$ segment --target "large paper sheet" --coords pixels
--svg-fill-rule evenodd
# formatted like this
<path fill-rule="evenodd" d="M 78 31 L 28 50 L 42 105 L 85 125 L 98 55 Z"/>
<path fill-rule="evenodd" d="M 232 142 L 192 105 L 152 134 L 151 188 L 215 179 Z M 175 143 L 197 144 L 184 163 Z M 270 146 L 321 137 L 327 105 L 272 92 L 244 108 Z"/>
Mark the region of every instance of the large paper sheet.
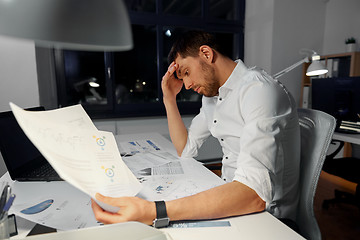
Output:
<path fill-rule="evenodd" d="M 138 196 L 151 201 L 167 200 L 167 201 L 189 196 L 221 185 L 225 183 L 222 179 L 213 174 L 200 163 L 193 159 L 182 158 L 180 161 L 175 161 L 160 167 L 163 169 L 155 171 L 159 167 L 153 168 L 151 176 L 141 178 L 143 187 Z"/>
<path fill-rule="evenodd" d="M 92 211 L 90 197 L 86 194 L 80 191 L 64 181 L 59 182 L 50 182 L 46 183 L 42 182 L 33 182 L 29 183 L 23 182 L 14 182 L 14 190 L 17 200 L 13 206 L 11 211 L 17 215 L 28 220 L 60 230 L 71 230 L 101 225 L 96 220 Z"/>
<path fill-rule="evenodd" d="M 10 209 L 9 214 L 16 214 L 17 218 L 18 228 L 20 232 L 21 238 L 26 236 L 34 225 L 28 224 L 22 225 L 24 222 L 18 219 L 26 219 L 33 222 L 54 228 L 58 230 L 70 230 L 102 225 L 95 219 L 90 203 L 91 205 L 90 197 L 84 193 L 75 188 L 65 181 L 41 182 L 20 182 L 12 180 L 8 172 L 0 178 L 0 187 L 5 183 L 11 185 L 12 193 L 16 195 L 14 203 Z M 20 237 L 17 235 L 16 239 Z"/>
<path fill-rule="evenodd" d="M 95 127 L 91 127 L 91 120 L 87 119 L 85 111 L 77 110 L 72 107 L 49 111 L 37 112 L 25 111 L 14 104 L 10 103 L 11 108 L 19 124 L 28 137 L 63 179 L 82 191 L 94 198 L 95 194 L 98 192 L 104 195 L 113 197 L 130 196 L 136 195 L 140 191 L 141 186 L 138 180 L 124 163 L 119 153 L 115 139 L 111 132 L 98 131 Z M 99 203 L 103 208 L 109 211 L 116 211 L 119 209 Z"/>

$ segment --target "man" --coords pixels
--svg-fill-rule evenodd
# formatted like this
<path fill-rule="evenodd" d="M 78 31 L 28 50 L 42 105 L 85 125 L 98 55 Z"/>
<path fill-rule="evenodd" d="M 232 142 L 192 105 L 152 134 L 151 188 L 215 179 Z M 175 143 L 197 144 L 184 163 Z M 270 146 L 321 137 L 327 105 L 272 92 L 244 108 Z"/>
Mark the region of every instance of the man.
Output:
<path fill-rule="evenodd" d="M 187 157 L 197 156 L 197 150 L 208 136 L 212 135 L 219 140 L 224 154 L 223 158 L 222 177 L 227 183 L 191 196 L 167 202 L 161 206 L 152 202 L 135 197 L 111 198 L 97 195 L 97 200 L 120 207 L 119 213 L 109 213 L 104 211 L 93 201 L 93 209 L 97 220 L 106 223 L 129 221 L 139 221 L 150 225 L 157 216 L 157 210 L 165 211 L 164 205 L 170 220 L 201 219 L 212 219 L 247 214 L 266 210 L 280 218 L 290 218 L 294 221 L 298 199 L 298 189 L 300 146 L 299 124 L 294 100 L 284 86 L 261 70 L 255 69 L 247 69 L 241 61 L 234 61 L 220 53 L 212 35 L 197 30 L 185 34 L 174 44 L 169 55 L 170 65 L 162 80 L 163 99 L 166 109 L 171 139 L 179 155 Z M 203 95 L 200 113 L 193 120 L 189 129 L 186 128 L 181 118 L 176 102 L 176 96 L 184 85 L 187 89 L 191 89 Z"/>

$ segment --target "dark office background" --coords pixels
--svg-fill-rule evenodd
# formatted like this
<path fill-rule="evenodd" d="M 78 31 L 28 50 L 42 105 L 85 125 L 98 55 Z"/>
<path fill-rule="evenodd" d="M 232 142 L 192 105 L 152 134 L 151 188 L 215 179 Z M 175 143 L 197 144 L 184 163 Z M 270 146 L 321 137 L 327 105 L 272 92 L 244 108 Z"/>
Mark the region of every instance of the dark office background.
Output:
<path fill-rule="evenodd" d="M 161 79 L 168 66 L 167 55 L 175 39 L 185 31 L 196 29 L 203 30 L 213 33 L 218 39 L 224 53 L 234 59 L 244 59 L 244 34 L 245 0 L 200 0 L 192 1 L 176 0 L 172 1 L 158 0 L 126 0 L 133 33 L 134 48 L 130 51 L 118 52 L 93 52 L 75 51 L 36 48 L 38 67 L 38 72 L 47 72 L 46 68 L 53 67 L 55 72 L 55 80 L 50 84 L 47 76 L 39 75 L 40 104 L 48 109 L 72 105 L 80 103 L 92 118 L 136 117 L 145 116 L 161 116 L 166 114 L 162 102 Z M 183 89 L 177 99 L 181 114 L 197 114 L 201 105 L 201 97 L 196 93 Z M 88 81 L 96 81 L 100 86 L 95 88 L 88 85 Z M 56 97 L 49 97 L 50 90 L 56 91 Z M 53 65 L 49 66 L 48 59 L 51 58 Z"/>

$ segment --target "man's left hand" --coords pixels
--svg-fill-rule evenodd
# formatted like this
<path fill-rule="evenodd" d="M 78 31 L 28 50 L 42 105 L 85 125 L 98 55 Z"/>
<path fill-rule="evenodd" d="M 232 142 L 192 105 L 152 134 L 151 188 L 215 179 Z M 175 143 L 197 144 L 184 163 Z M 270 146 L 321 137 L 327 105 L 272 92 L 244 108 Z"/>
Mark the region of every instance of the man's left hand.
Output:
<path fill-rule="evenodd" d="M 97 193 L 95 197 L 99 201 L 105 203 L 109 205 L 115 206 L 120 208 L 118 212 L 114 213 L 108 212 L 104 210 L 92 199 L 92 207 L 96 220 L 101 222 L 105 224 L 119 223 L 121 222 L 136 221 L 151 225 L 156 216 L 156 210 L 155 203 L 136 197 L 125 197 L 117 198 L 107 197 Z"/>

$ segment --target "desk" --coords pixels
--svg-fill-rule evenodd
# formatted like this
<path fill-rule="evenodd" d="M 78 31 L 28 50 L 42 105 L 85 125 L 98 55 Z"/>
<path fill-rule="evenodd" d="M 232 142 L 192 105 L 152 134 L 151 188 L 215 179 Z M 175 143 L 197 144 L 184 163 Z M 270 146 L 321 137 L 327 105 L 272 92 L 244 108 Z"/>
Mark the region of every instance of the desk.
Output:
<path fill-rule="evenodd" d="M 166 233 L 172 237 L 168 239 L 179 240 L 198 240 L 225 239 L 229 240 L 242 238 L 247 239 L 303 239 L 302 237 L 273 216 L 267 212 L 261 212 L 263 213 L 252 214 L 244 216 L 235 217 L 218 220 L 216 221 L 229 221 L 232 227 L 208 227 L 186 228 L 169 228 L 161 229 L 161 231 Z M 170 142 L 159 134 L 152 133 L 150 134 L 146 134 L 126 135 L 116 136 L 117 141 L 132 140 L 148 138 L 154 140 L 171 152 L 175 152 L 174 148 Z M 78 236 L 78 233 L 75 229 L 74 231 L 55 233 L 45 235 L 40 239 L 59 239 L 59 236 L 64 234 L 68 237 L 73 232 L 77 232 L 73 234 Z M 112 238 L 119 235 L 118 233 L 115 235 L 111 235 L 114 231 L 114 227 L 106 227 L 110 230 L 106 233 L 106 237 Z M 203 169 L 216 180 L 220 179 L 214 174 L 205 168 Z M 21 236 L 16 237 L 10 239 L 20 239 Z M 81 229 L 81 231 L 86 233 L 86 229 Z M 94 228 L 90 228 L 90 232 Z M 102 228 L 101 226 L 95 228 Z M 34 239 L 33 237 L 28 239 Z"/>
<path fill-rule="evenodd" d="M 360 145 L 360 134 L 350 134 L 334 132 L 333 137 L 333 139 L 340 140 L 346 142 L 348 142 L 354 144 Z"/>
<path fill-rule="evenodd" d="M 352 149 L 350 143 L 353 144 L 360 145 L 360 134 L 350 134 L 334 132 L 333 137 L 333 139 L 343 141 L 345 142 L 344 149 L 344 157 L 351 157 L 352 155 Z"/>
<path fill-rule="evenodd" d="M 232 227 L 211 227 L 189 228 L 164 228 L 159 230 L 137 223 L 139 225 L 128 225 L 129 223 L 109 225 L 71 231 L 32 236 L 24 239 L 35 240 L 52 240 L 75 239 L 81 239 L 94 240 L 103 239 L 116 239 L 116 237 L 123 237 L 120 239 L 133 240 L 138 240 L 143 239 L 150 240 L 217 240 L 221 239 L 232 240 L 244 239 L 251 240 L 265 239 L 269 240 L 290 239 L 294 240 L 301 239 L 305 239 L 283 224 L 267 212 L 255 214 L 231 218 L 227 218 L 231 223 Z M 146 236 L 145 238 L 139 237 L 140 235 Z"/>

